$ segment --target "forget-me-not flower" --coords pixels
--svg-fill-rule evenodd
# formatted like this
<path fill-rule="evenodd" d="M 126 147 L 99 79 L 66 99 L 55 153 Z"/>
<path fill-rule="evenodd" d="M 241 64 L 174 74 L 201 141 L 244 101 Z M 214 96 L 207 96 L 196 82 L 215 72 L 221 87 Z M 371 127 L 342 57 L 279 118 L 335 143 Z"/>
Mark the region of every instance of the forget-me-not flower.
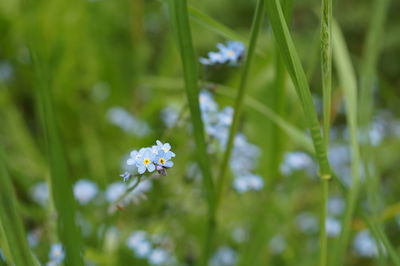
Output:
<path fill-rule="evenodd" d="M 163 167 L 168 168 L 172 167 L 173 166 L 173 162 L 170 160 L 172 156 L 172 152 L 165 152 L 164 150 L 160 150 L 157 155 L 156 158 L 156 164 Z"/>
<path fill-rule="evenodd" d="M 241 59 L 242 59 L 245 52 L 245 47 L 242 42 L 233 41 L 229 41 L 226 45 L 221 43 L 216 44 L 219 51 L 215 52 L 209 52 L 208 54 L 208 58 L 200 58 L 199 61 L 204 65 L 211 65 L 228 63 L 233 66 L 239 65 L 238 64 Z"/>
<path fill-rule="evenodd" d="M 171 146 L 169 143 L 164 143 L 164 144 L 160 141 L 158 140 L 156 141 L 158 149 L 163 151 L 171 157 L 175 157 L 176 155 L 171 150 L 170 152 Z"/>
<path fill-rule="evenodd" d="M 139 174 L 143 174 L 147 169 L 149 173 L 150 172 L 153 172 L 155 169 L 154 161 L 155 157 L 155 155 L 150 148 L 145 148 L 140 151 L 141 155 L 140 154 L 140 159 L 136 161 L 136 165 L 138 168 L 138 172 Z"/>

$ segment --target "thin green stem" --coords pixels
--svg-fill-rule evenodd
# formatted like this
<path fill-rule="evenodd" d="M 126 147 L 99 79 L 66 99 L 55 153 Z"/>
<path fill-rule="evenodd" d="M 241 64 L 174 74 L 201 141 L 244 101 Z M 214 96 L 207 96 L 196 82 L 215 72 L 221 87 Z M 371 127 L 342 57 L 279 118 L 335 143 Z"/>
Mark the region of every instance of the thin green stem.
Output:
<path fill-rule="evenodd" d="M 219 204 L 224 190 L 227 177 L 226 173 L 230 157 L 233 149 L 234 141 L 237 131 L 245 95 L 247 81 L 256 46 L 258 36 L 261 25 L 263 19 L 264 11 L 264 0 L 258 0 L 256 6 L 251 29 L 249 46 L 245 63 L 243 71 L 241 77 L 237 95 L 234 106 L 234 112 L 232 124 L 230 128 L 229 135 L 225 151 L 223 157 L 218 177 L 217 185 L 216 198 L 216 206 Z"/>
<path fill-rule="evenodd" d="M 328 256 L 327 247 L 327 237 L 326 228 L 327 208 L 327 203 L 329 195 L 329 180 L 322 180 L 322 198 L 321 215 L 321 219 L 320 240 L 320 265 L 323 266 L 327 265 L 327 254 Z"/>
<path fill-rule="evenodd" d="M 331 23 L 332 17 L 332 0 L 322 0 L 321 15 L 321 30 L 320 35 L 321 47 L 321 64 L 322 80 L 323 102 L 323 127 L 324 137 L 327 153 L 329 148 L 330 132 L 331 101 L 332 59 Z M 320 241 L 320 266 L 327 266 L 327 236 L 325 222 L 326 224 L 327 210 L 327 203 L 329 195 L 329 179 L 322 178 L 322 199 L 321 218 Z"/>

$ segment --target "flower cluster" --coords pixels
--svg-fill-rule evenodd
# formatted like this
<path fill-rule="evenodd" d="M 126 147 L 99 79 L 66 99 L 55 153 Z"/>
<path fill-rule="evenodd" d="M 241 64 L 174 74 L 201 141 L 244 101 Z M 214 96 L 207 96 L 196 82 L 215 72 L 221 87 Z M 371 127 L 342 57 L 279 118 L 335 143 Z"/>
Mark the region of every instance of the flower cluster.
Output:
<path fill-rule="evenodd" d="M 235 177 L 233 182 L 233 186 L 240 194 L 251 190 L 259 190 L 263 188 L 264 182 L 260 176 L 253 174 L 260 152 L 259 148 L 248 142 L 246 137 L 243 133 L 239 133 L 235 136 L 233 149 L 230 161 L 230 167 Z M 208 91 L 204 90 L 200 92 L 199 99 L 202 118 L 205 128 L 207 134 L 218 142 L 220 148 L 224 151 L 228 138 L 229 130 L 233 120 L 233 108 L 228 106 L 219 111 L 218 105 L 215 101 L 212 94 Z"/>
<path fill-rule="evenodd" d="M 165 175 L 166 171 L 165 170 L 172 167 L 174 163 L 170 160 L 177 155 L 171 151 L 171 145 L 168 143 L 163 143 L 157 139 L 156 144 L 151 147 L 142 148 L 138 151 L 134 150 L 130 153 L 130 157 L 126 162 L 128 166 L 136 166 L 138 174 L 143 174 L 147 171 L 152 172 L 157 169 L 158 173 Z M 130 175 L 129 173 L 125 173 L 121 175 L 125 180 L 129 179 Z"/>
<path fill-rule="evenodd" d="M 202 57 L 198 60 L 204 65 L 209 65 L 222 64 L 229 63 L 229 65 L 235 66 L 239 64 L 240 60 L 243 58 L 245 51 L 245 47 L 243 43 L 235 41 L 230 41 L 225 45 L 219 42 L 217 45 L 218 51 L 216 52 L 212 52 L 212 51 L 208 53 L 208 58 L 204 58 Z"/>

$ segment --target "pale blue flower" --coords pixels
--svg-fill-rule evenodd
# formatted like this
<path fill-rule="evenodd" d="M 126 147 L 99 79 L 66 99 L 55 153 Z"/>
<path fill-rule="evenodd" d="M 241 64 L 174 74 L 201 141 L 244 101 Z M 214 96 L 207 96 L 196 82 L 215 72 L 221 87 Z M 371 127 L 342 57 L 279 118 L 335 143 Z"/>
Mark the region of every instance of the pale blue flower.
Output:
<path fill-rule="evenodd" d="M 341 224 L 339 220 L 332 217 L 328 217 L 326 218 L 325 227 L 326 231 L 328 236 L 334 237 L 339 235 L 341 231 Z"/>
<path fill-rule="evenodd" d="M 233 186 L 236 191 L 240 193 L 243 193 L 252 190 L 256 191 L 260 190 L 264 187 L 264 183 L 263 179 L 259 176 L 254 174 L 248 173 L 248 174 L 237 176 L 234 179 Z"/>
<path fill-rule="evenodd" d="M 123 108 L 121 107 L 113 107 L 108 110 L 107 115 L 108 120 L 113 124 L 117 126 L 123 130 L 128 133 L 139 137 L 143 137 L 149 134 L 151 130 L 147 123 L 138 119 Z"/>
<path fill-rule="evenodd" d="M 200 58 L 199 61 L 204 65 L 211 65 L 228 63 L 233 66 L 237 66 L 241 59 L 242 59 L 245 52 L 245 47 L 241 42 L 229 41 L 226 45 L 219 43 L 217 44 L 218 52 L 209 52 L 208 54 L 208 58 Z"/>
<path fill-rule="evenodd" d="M 376 241 L 371 236 L 368 230 L 364 230 L 356 234 L 353 244 L 353 247 L 358 255 L 362 257 L 366 257 L 371 258 L 376 257 L 378 254 L 378 247 Z"/>
<path fill-rule="evenodd" d="M 152 245 L 148 239 L 148 234 L 144 231 L 134 231 L 128 238 L 126 243 L 127 245 L 134 253 L 138 258 L 147 258 L 150 254 L 152 250 Z"/>
<path fill-rule="evenodd" d="M 243 57 L 245 50 L 245 46 L 240 42 L 235 42 L 231 41 L 226 44 L 228 45 L 218 44 L 217 46 L 219 49 L 221 54 L 225 61 L 230 63 L 230 65 L 237 66 L 239 62 L 242 57 Z"/>
<path fill-rule="evenodd" d="M 171 128 L 175 126 L 178 121 L 179 117 L 179 113 L 178 112 L 175 108 L 168 106 L 161 111 L 161 117 L 167 128 Z"/>
<path fill-rule="evenodd" d="M 269 242 L 269 247 L 271 251 L 272 254 L 279 254 L 283 252 L 285 250 L 286 246 L 286 242 L 285 238 L 281 235 L 277 235 L 273 237 L 272 238 Z"/>
<path fill-rule="evenodd" d="M 212 257 L 209 264 L 211 266 L 233 266 L 237 264 L 237 260 L 238 256 L 235 250 L 231 248 L 226 246 L 221 246 L 215 253 Z"/>
<path fill-rule="evenodd" d="M 158 153 L 158 155 L 156 157 L 155 163 L 160 166 L 167 168 L 169 168 L 173 166 L 173 162 L 169 159 L 171 159 L 171 152 L 165 152 L 164 150 L 160 150 Z"/>
<path fill-rule="evenodd" d="M 42 182 L 35 184 L 31 189 L 30 191 L 33 199 L 38 203 L 43 206 L 47 204 L 49 197 L 49 193 L 48 184 L 45 182 Z"/>
<path fill-rule="evenodd" d="M 171 261 L 171 253 L 161 248 L 155 248 L 151 253 L 148 258 L 149 264 L 154 266 L 165 265 L 169 262 Z"/>
<path fill-rule="evenodd" d="M 59 243 L 55 244 L 53 244 L 49 253 L 49 263 L 51 263 L 51 265 L 60 265 L 63 261 L 65 257 L 65 253 L 61 244 Z"/>
<path fill-rule="evenodd" d="M 149 173 L 150 172 L 153 172 L 155 169 L 156 168 L 154 164 L 155 154 L 153 153 L 151 148 L 145 148 L 140 150 L 140 160 L 138 160 L 136 161 L 136 165 L 138 168 L 138 172 L 139 174 L 143 174 L 147 169 Z"/>
<path fill-rule="evenodd" d="M 311 157 L 307 154 L 299 151 L 300 152 L 294 152 L 286 153 L 284 157 L 284 159 L 280 167 L 281 173 L 287 176 L 292 174 L 293 172 L 306 170 L 305 171 L 310 175 L 315 174 L 316 170 L 316 166 Z"/>
<path fill-rule="evenodd" d="M 298 227 L 301 232 L 308 234 L 313 234 L 317 232 L 318 232 L 318 221 L 316 217 L 312 214 L 307 212 L 303 212 L 296 217 L 296 222 Z"/>
<path fill-rule="evenodd" d="M 105 198 L 109 203 L 116 201 L 125 191 L 125 186 L 123 183 L 119 182 L 115 182 L 108 186 L 105 192 Z"/>
<path fill-rule="evenodd" d="M 74 186 L 73 190 L 75 198 L 77 199 L 80 204 L 84 205 L 88 203 L 96 196 L 98 192 L 98 188 L 96 184 L 88 180 L 82 179 L 77 182 Z"/>
<path fill-rule="evenodd" d="M 160 151 L 160 150 L 164 151 L 167 155 L 171 157 L 175 157 L 176 155 L 171 150 L 170 152 L 171 146 L 169 143 L 164 143 L 164 145 L 161 141 L 157 140 L 156 142 L 158 150 Z"/>
<path fill-rule="evenodd" d="M 330 197 L 327 204 L 328 212 L 330 215 L 337 216 L 342 214 L 344 210 L 345 206 L 345 202 L 342 197 L 337 196 L 334 196 Z"/>
<path fill-rule="evenodd" d="M 130 157 L 127 161 L 127 165 L 136 165 L 136 162 L 141 160 L 142 153 L 137 151 L 138 150 L 134 150 L 130 153 Z"/>

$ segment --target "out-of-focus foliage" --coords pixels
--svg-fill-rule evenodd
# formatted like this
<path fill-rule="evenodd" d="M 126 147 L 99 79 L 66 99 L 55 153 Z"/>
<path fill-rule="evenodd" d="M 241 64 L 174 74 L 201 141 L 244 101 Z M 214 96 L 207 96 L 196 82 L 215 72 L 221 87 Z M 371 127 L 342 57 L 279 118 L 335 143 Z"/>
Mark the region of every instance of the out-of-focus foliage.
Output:
<path fill-rule="evenodd" d="M 0 145 L 5 149 L 5 160 L 18 201 L 18 211 L 22 217 L 31 249 L 41 263 L 61 263 L 65 256 L 58 234 L 57 214 L 50 188 L 50 161 L 47 154 L 40 89 L 44 81 L 50 92 L 68 175 L 76 200 L 76 218 L 82 238 L 82 255 L 86 265 L 194 265 L 200 261 L 206 221 L 207 205 L 196 159 L 196 151 L 184 89 L 181 63 L 167 0 L 143 0 L 52 0 L 1 0 L 0 5 Z M 230 162 L 229 189 L 224 193 L 217 216 L 217 224 L 209 265 L 317 265 L 319 251 L 318 236 L 321 187 L 315 159 L 310 151 L 304 114 L 289 75 L 285 71 L 282 83 L 276 82 L 277 48 L 267 16 L 261 29 L 254 59 L 248 79 L 247 98 L 239 125 L 241 149 L 236 149 Z M 346 265 L 374 265 L 378 263 L 391 263 L 386 251 L 368 228 L 364 216 L 375 220 L 396 251 L 400 250 L 399 164 L 400 136 L 400 91 L 400 34 L 399 1 L 390 1 L 380 41 L 381 49 L 377 62 L 372 95 L 374 106 L 369 134 L 373 150 L 370 171 L 377 177 L 372 184 L 365 181 L 365 173 L 361 170 L 361 189 L 350 231 L 350 244 L 345 256 Z M 215 126 L 229 125 L 242 66 L 221 65 L 206 67 L 198 62 L 199 86 L 209 93 L 212 113 L 203 113 L 211 172 L 215 175 L 219 170 L 227 129 Z M 322 118 L 321 83 L 319 65 L 320 1 L 294 1 L 290 28 L 292 37 L 306 72 L 317 110 Z M 333 15 L 341 27 L 358 80 L 361 74 L 366 37 L 374 11 L 372 1 L 333 1 Z M 154 145 L 156 140 L 170 143 L 176 156 L 167 176 L 156 175 L 144 178 L 121 204 L 114 204 L 128 186 L 135 184 L 135 177 L 124 183 L 119 174 L 133 170 L 125 164 L 131 151 Z M 348 188 L 351 183 L 351 156 L 343 96 L 338 77 L 334 70 L 331 139 L 329 158 L 335 174 Z M 243 40 L 248 40 L 256 1 L 239 0 L 189 1 L 189 5 L 226 26 Z M 328 245 L 333 247 L 341 230 L 341 222 L 346 204 L 346 193 L 336 181 L 331 181 L 327 223 Z M 191 18 L 193 43 L 197 57 L 207 57 L 208 51 L 216 51 L 215 44 L 230 41 L 198 19 Z M 0 233 L 0 266 L 11 258 L 2 227 Z M 285 123 L 298 131 L 290 135 L 267 115 L 270 109 Z M 250 166 L 246 182 L 239 171 Z M 268 110 L 262 113 L 254 102 L 263 105 Z M 359 145 L 366 145 L 364 136 L 360 133 Z M 283 91 L 283 97 L 278 97 L 277 91 Z"/>

